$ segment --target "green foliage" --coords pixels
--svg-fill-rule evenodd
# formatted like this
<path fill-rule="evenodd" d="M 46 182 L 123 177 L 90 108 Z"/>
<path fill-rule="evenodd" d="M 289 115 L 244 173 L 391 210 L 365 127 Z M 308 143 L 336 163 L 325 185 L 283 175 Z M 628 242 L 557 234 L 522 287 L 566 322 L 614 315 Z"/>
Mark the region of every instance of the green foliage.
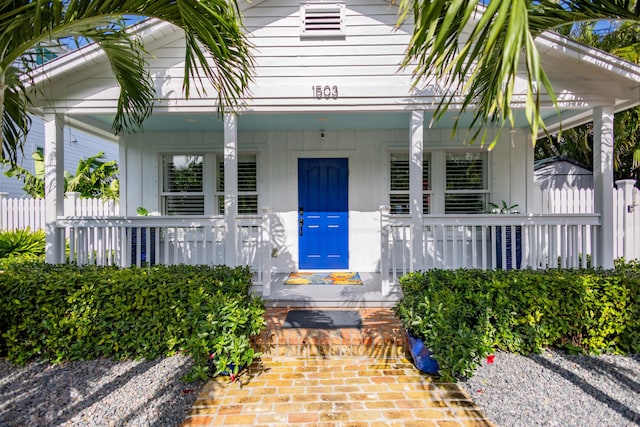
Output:
<path fill-rule="evenodd" d="M 408 330 L 425 340 L 439 363 L 442 375 L 448 379 L 471 375 L 483 358 L 497 349 L 523 354 L 537 353 L 546 347 L 559 347 L 570 351 L 590 354 L 609 353 L 640 353 L 640 264 L 619 262 L 615 271 L 575 270 L 518 271 L 438 270 L 411 273 L 401 279 L 403 296 L 395 308 L 396 313 Z"/>
<path fill-rule="evenodd" d="M 640 22 L 630 22 L 614 25 L 609 31 L 602 33 L 600 24 L 596 27 L 596 21 L 583 22 L 578 25 L 569 25 L 565 27 L 563 32 L 568 36 L 580 42 L 612 53 L 630 62 L 640 63 Z M 614 155 L 613 159 L 614 173 L 614 180 L 625 179 L 635 179 L 638 186 L 640 186 L 640 106 L 616 113 L 614 117 Z M 559 134 L 542 138 L 536 143 L 535 152 L 535 159 L 541 159 L 561 155 L 565 155 L 591 168 L 593 160 L 593 121 L 575 128 L 564 130 Z"/>
<path fill-rule="evenodd" d="M 38 64 L 37 48 L 71 44 L 83 41 L 95 42 L 95 46 L 103 52 L 120 89 L 113 124 L 114 133 L 141 131 L 144 120 L 150 116 L 156 99 L 156 91 L 147 60 L 148 56 L 139 33 L 149 26 L 141 25 L 134 32 L 127 25 L 127 17 L 139 17 L 156 18 L 185 31 L 183 96 L 188 99 L 194 89 L 202 95 L 209 86 L 214 88 L 218 113 L 234 110 L 240 106 L 252 78 L 253 58 L 241 24 L 239 4 L 235 1 L 215 0 L 147 1 L 143 0 L 29 1 L 0 2 L 0 87 L 0 115 L 3 133 L 1 157 L 17 163 L 29 126 L 27 112 L 31 102 L 28 96 L 41 88 L 27 91 L 24 82 L 31 82 L 30 73 Z"/>
<path fill-rule="evenodd" d="M 78 163 L 75 176 L 65 170 L 64 177 L 64 192 L 79 192 L 81 198 L 99 198 L 117 200 L 119 196 L 119 184 L 118 177 L 119 169 L 115 160 L 109 161 L 101 160 L 104 155 L 103 151 L 87 159 L 80 159 Z M 15 177 L 24 183 L 23 190 L 33 198 L 44 198 L 44 157 L 42 151 L 36 151 L 31 155 L 34 162 L 34 174 L 22 167 L 15 165 L 6 160 L 2 160 L 2 164 L 12 166 L 4 174 L 9 177 Z"/>
<path fill-rule="evenodd" d="M 117 178 L 119 171 L 116 160 L 108 161 L 101 160 L 104 155 L 103 151 L 87 159 L 79 159 L 75 176 L 65 172 L 65 191 L 74 192 L 79 192 L 82 198 L 100 198 L 117 200 L 119 196 L 119 182 Z"/>
<path fill-rule="evenodd" d="M 45 255 L 45 233 L 41 229 L 33 232 L 28 228 L 22 230 L 6 231 L 0 232 L 0 260 L 6 258 L 37 258 Z"/>
<path fill-rule="evenodd" d="M 194 363 L 190 379 L 201 378 L 227 370 L 227 365 L 234 364 L 236 370 L 251 363 L 256 356 L 251 346 L 251 337 L 259 333 L 264 326 L 263 300 L 250 296 L 251 273 L 248 267 L 231 268 L 223 266 L 157 266 L 145 269 L 41 264 L 41 263 L 11 265 L 0 277 L 0 350 L 13 362 L 22 363 L 35 358 L 56 362 L 102 358 L 155 358 L 180 352 L 191 353 Z"/>
<path fill-rule="evenodd" d="M 460 106 L 462 112 L 470 112 L 474 117 L 467 126 L 474 139 L 482 132 L 483 141 L 493 130 L 514 127 L 515 111 L 524 105 L 524 111 L 533 136 L 537 136 L 539 129 L 545 125 L 540 110 L 543 106 L 541 100 L 547 97 L 557 106 L 557 100 L 552 85 L 544 69 L 535 39 L 539 34 L 571 23 L 622 20 L 640 22 L 640 3 L 626 0 L 598 1 L 584 0 L 543 1 L 507 0 L 461 0 L 457 1 L 443 0 L 418 1 L 400 0 L 399 5 L 399 26 L 411 15 L 413 32 L 403 63 L 413 74 L 416 88 L 436 81 L 444 94 L 435 111 L 435 119 L 441 119 L 448 108 Z M 523 92 L 523 100 L 515 106 L 513 94 Z M 454 129 L 465 120 L 463 114 L 457 114 Z"/>

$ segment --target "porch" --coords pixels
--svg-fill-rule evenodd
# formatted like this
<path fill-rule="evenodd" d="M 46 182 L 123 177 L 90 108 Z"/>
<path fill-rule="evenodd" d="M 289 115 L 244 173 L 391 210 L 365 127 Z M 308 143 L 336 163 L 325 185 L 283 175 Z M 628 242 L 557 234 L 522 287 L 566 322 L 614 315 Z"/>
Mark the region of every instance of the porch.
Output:
<path fill-rule="evenodd" d="M 386 207 L 379 210 L 379 269 L 375 271 L 359 271 L 364 285 L 285 285 L 288 272 L 299 270 L 293 263 L 290 271 L 279 271 L 272 267 L 274 213 L 264 208 L 260 216 L 236 216 L 231 229 L 223 216 L 60 217 L 56 223 L 61 242 L 67 242 L 66 259 L 56 260 L 84 264 L 128 266 L 142 267 L 155 264 L 207 264 L 248 265 L 254 272 L 254 291 L 265 298 L 272 307 L 302 306 L 391 307 L 399 297 L 399 277 L 411 271 L 435 268 L 522 269 L 575 268 L 599 265 L 598 234 L 601 228 L 599 214 L 457 215 L 426 215 L 417 223 L 409 216 L 390 214 Z M 64 246 L 56 252 L 65 255 Z"/>

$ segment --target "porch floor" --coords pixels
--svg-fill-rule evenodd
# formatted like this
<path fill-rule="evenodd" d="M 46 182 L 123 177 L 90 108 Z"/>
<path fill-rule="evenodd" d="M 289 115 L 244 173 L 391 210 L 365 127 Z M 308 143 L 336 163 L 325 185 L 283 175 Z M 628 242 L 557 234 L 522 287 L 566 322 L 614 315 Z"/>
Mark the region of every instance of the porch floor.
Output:
<path fill-rule="evenodd" d="M 382 294 L 382 282 L 380 273 L 359 272 L 363 285 L 284 285 L 289 273 L 276 273 L 272 275 L 270 295 L 265 297 L 267 307 L 347 307 L 354 308 L 377 307 L 393 307 L 400 298 L 400 289 L 394 287 L 387 297 Z"/>

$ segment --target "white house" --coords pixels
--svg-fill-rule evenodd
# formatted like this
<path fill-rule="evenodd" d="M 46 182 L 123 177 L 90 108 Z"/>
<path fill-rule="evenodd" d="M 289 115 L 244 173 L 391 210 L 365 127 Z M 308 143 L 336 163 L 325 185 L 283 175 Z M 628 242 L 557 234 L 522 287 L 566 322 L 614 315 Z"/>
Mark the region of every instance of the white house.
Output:
<path fill-rule="evenodd" d="M 243 110 L 218 119 L 213 89 L 205 96 L 188 100 L 182 98 L 183 32 L 163 22 L 147 21 L 139 26 L 149 57 L 159 100 L 142 133 L 120 137 L 121 218 L 73 218 L 63 216 L 60 186 L 55 180 L 48 181 L 48 262 L 63 262 L 65 237 L 70 240 L 72 257 L 79 262 L 128 264 L 146 262 L 251 264 L 256 270 L 256 290 L 277 303 L 296 300 L 311 304 L 325 301 L 376 304 L 395 300 L 397 276 L 407 271 L 434 267 L 529 268 L 584 265 L 589 254 L 597 265 L 612 267 L 612 190 L 613 114 L 640 103 L 640 67 L 549 32 L 539 36 L 536 42 L 559 99 L 559 113 L 547 98 L 541 104 L 550 131 L 594 120 L 596 214 L 544 216 L 533 211 L 533 148 L 524 113 L 517 115 L 517 127 L 504 132 L 494 149 L 466 143 L 464 130 L 452 136 L 456 105 L 435 124 L 432 115 L 444 89 L 436 82 L 412 88 L 411 70 L 398 68 L 411 35 L 410 22 L 396 29 L 397 9 L 383 0 L 352 0 L 302 3 L 290 0 L 258 0 L 242 4 L 245 26 L 256 57 L 255 79 Z M 48 97 L 37 101 L 45 121 L 48 170 L 57 172 L 65 123 L 100 133 L 109 133 L 117 101 L 117 88 L 110 69 L 95 46 L 88 46 L 45 64 L 34 80 Z M 283 286 L 286 274 L 303 270 L 360 271 L 365 286 Z M 487 202 L 518 204 L 520 215 L 486 215 Z M 138 217 L 135 211 L 141 205 L 159 216 Z M 332 25 L 316 27 L 310 17 L 321 17 Z M 461 130 L 471 116 L 461 116 Z M 514 96 L 514 104 L 520 107 L 522 97 Z M 513 233 L 518 244 L 507 243 Z"/>

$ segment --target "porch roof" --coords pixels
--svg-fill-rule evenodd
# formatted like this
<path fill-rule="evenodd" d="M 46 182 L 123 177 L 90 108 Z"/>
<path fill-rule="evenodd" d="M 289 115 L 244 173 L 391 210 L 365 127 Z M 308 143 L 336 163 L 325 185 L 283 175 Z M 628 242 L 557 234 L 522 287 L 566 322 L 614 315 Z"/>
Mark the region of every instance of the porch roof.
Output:
<path fill-rule="evenodd" d="M 640 104 L 640 66 L 622 60 L 610 54 L 582 45 L 555 33 L 546 32 L 535 38 L 544 66 L 556 90 L 560 106 L 558 111 L 545 99 L 542 114 L 550 132 L 575 126 L 592 120 L 592 110 L 594 106 L 612 105 L 617 112 Z M 409 111 L 415 109 L 425 109 L 425 126 L 437 128 L 451 128 L 459 113 L 455 103 L 438 123 L 430 123 L 439 96 L 427 88 L 399 103 L 382 103 L 379 95 L 365 105 L 357 104 L 365 98 L 317 107 L 304 104 L 257 102 L 248 99 L 246 111 L 239 117 L 238 130 L 290 130 L 323 128 L 328 130 L 351 129 L 403 129 L 407 127 Z M 105 136 L 110 133 L 117 99 L 115 80 L 105 82 L 103 88 L 91 88 L 91 99 L 87 98 L 87 88 L 71 84 L 78 81 L 79 76 L 101 71 L 107 66 L 103 52 L 95 45 L 91 44 L 53 60 L 34 71 L 31 82 L 42 89 L 45 85 L 50 90 L 67 89 L 54 94 L 53 106 L 59 113 L 68 114 L 72 125 Z M 154 113 L 144 124 L 145 131 L 157 132 L 193 130 L 204 131 L 223 131 L 223 122 L 212 113 L 212 98 L 201 99 L 161 98 L 154 109 Z M 143 41 L 150 51 L 170 44 L 183 37 L 182 32 L 169 24 L 154 19 L 141 22 L 137 27 Z M 34 95 L 34 114 L 42 115 L 45 108 L 52 106 L 51 98 Z M 471 112 L 461 115 L 458 125 L 460 129 L 468 126 L 472 118 Z M 528 127 L 524 112 L 516 112 L 516 127 Z M 514 103 L 518 109 L 519 101 L 516 95 Z"/>

